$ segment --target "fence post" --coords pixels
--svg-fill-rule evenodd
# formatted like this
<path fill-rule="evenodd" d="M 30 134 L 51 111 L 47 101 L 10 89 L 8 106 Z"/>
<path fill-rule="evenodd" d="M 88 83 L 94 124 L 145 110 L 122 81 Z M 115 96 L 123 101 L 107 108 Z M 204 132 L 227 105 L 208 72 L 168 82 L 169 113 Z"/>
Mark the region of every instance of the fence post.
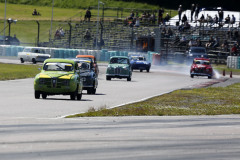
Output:
<path fill-rule="evenodd" d="M 71 48 L 71 40 L 72 26 L 70 22 L 68 24 L 70 28 L 69 33 L 69 43 L 68 48 Z"/>

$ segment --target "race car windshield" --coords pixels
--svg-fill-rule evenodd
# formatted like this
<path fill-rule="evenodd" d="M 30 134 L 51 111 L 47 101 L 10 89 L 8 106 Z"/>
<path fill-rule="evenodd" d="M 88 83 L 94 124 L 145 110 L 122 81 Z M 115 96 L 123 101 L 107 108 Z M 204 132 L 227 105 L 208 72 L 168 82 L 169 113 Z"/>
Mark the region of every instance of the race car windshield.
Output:
<path fill-rule="evenodd" d="M 140 61 L 144 61 L 145 60 L 144 57 L 139 57 L 138 60 Z"/>
<path fill-rule="evenodd" d="M 46 63 L 43 68 L 45 71 L 73 71 L 73 69 L 74 69 L 72 64 L 70 63 L 62 63 L 48 62 L 50 63 Z"/>
<path fill-rule="evenodd" d="M 90 62 L 80 62 L 79 61 L 78 66 L 81 70 L 81 71 L 84 70 L 90 70 Z"/>
<path fill-rule="evenodd" d="M 201 64 L 206 65 L 210 65 L 210 62 L 208 61 L 197 60 L 196 62 L 195 60 L 195 64 Z"/>
<path fill-rule="evenodd" d="M 128 62 L 126 58 L 112 58 L 110 61 L 111 64 L 128 64 Z"/>
<path fill-rule="evenodd" d="M 191 53 L 205 53 L 205 49 L 199 48 L 192 48 L 191 51 Z"/>
<path fill-rule="evenodd" d="M 132 60 L 137 61 L 137 60 L 140 61 L 144 61 L 146 59 L 143 57 L 132 57 Z"/>

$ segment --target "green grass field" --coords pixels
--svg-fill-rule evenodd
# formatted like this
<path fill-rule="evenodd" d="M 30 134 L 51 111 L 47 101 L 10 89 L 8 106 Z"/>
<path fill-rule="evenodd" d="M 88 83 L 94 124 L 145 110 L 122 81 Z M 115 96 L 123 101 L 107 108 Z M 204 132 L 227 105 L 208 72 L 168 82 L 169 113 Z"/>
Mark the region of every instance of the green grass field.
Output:
<path fill-rule="evenodd" d="M 37 65 L 26 65 L 10 64 L 6 64 L 0 63 L 0 69 L 1 67 L 0 74 L 0 80 L 11 80 L 18 79 L 31 78 L 36 77 L 34 76 L 40 72 L 38 68 L 41 68 L 41 66 Z"/>

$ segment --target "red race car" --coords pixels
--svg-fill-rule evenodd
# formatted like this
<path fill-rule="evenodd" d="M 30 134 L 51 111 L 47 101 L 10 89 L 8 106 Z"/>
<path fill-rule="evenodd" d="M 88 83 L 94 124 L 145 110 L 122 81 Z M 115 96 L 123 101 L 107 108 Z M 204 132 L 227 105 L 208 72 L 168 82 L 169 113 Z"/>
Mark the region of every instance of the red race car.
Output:
<path fill-rule="evenodd" d="M 208 77 L 210 80 L 213 76 L 213 71 L 212 67 L 210 63 L 210 59 L 204 58 L 194 58 L 193 63 L 191 66 L 190 74 L 191 78 L 194 78 L 194 76 L 208 76 Z"/>

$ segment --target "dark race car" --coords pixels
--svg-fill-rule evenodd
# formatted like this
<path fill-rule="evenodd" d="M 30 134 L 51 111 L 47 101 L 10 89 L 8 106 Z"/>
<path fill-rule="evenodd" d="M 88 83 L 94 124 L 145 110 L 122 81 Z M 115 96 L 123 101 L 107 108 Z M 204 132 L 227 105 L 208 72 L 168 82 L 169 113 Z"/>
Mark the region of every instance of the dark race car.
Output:
<path fill-rule="evenodd" d="M 213 76 L 213 71 L 212 67 L 210 63 L 210 60 L 206 58 L 194 58 L 193 62 L 191 66 L 190 74 L 191 78 L 194 78 L 194 76 L 207 76 L 210 80 Z"/>
<path fill-rule="evenodd" d="M 82 77 L 83 83 L 83 90 L 87 90 L 87 94 L 96 94 L 96 90 L 98 86 L 98 78 L 96 73 L 95 72 L 95 68 L 93 67 L 93 63 L 91 59 L 81 59 L 77 58 L 79 59 L 74 59 L 75 63 L 76 61 L 80 69 L 80 76 Z"/>
<path fill-rule="evenodd" d="M 194 58 L 208 58 L 207 52 L 205 47 L 190 47 L 188 51 L 186 53 L 186 58 L 187 64 L 191 64 L 191 62 L 192 62 Z"/>
<path fill-rule="evenodd" d="M 141 73 L 143 70 L 147 70 L 145 71 L 149 72 L 151 67 L 151 63 L 147 62 L 145 57 L 140 55 L 134 55 L 130 56 L 130 62 L 132 70 L 140 70 Z"/>

